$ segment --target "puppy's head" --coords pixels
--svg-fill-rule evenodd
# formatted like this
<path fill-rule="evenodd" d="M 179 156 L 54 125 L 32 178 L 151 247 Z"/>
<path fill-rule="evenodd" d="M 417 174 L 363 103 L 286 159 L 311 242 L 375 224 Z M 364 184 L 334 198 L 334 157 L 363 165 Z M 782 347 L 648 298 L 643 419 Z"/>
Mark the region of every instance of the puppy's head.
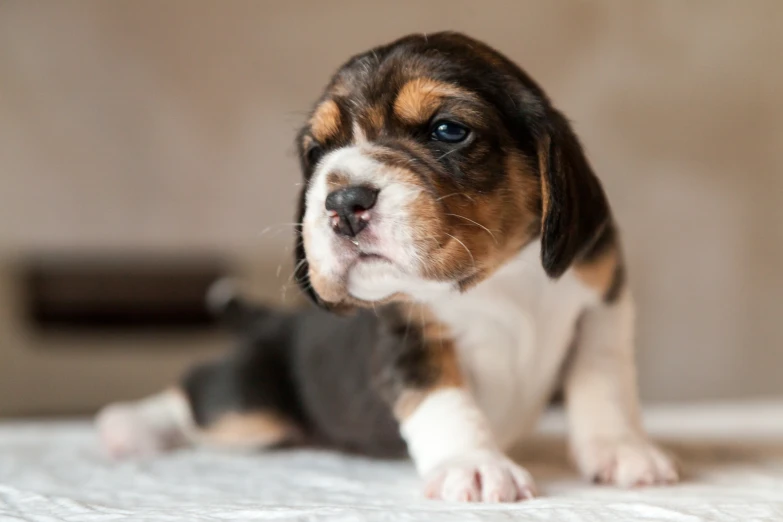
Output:
<path fill-rule="evenodd" d="M 352 58 L 337 71 L 297 139 L 305 183 L 299 201 L 296 278 L 311 299 L 334 308 L 408 298 L 423 299 L 446 292 L 463 291 L 488 277 L 527 244 L 540 236 L 543 267 L 551 277 L 559 277 L 583 252 L 610 217 L 605 197 L 564 117 L 552 107 L 542 90 L 512 62 L 486 45 L 456 33 L 410 36 Z"/>

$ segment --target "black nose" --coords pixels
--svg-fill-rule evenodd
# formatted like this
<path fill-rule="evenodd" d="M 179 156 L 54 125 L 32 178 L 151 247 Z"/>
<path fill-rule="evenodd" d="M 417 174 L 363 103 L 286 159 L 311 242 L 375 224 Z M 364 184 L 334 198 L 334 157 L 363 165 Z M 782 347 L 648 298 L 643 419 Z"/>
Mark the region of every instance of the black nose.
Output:
<path fill-rule="evenodd" d="M 354 237 L 366 227 L 369 221 L 368 211 L 375 205 L 378 193 L 377 189 L 365 186 L 351 186 L 331 192 L 325 200 L 325 206 L 330 215 L 332 226 L 336 232 L 349 237 Z"/>

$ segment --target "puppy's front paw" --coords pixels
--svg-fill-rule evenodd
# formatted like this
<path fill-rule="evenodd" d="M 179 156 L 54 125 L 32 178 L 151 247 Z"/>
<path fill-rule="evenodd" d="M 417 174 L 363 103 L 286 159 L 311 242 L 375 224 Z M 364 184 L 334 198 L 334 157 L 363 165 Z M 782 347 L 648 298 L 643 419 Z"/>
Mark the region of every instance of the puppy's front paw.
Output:
<path fill-rule="evenodd" d="M 575 446 L 574 455 L 581 471 L 588 478 L 599 483 L 612 484 L 622 487 L 635 487 L 651 485 L 671 484 L 677 482 L 679 477 L 676 465 L 672 458 L 655 445 L 644 438 L 627 440 L 596 440 Z"/>
<path fill-rule="evenodd" d="M 511 502 L 529 499 L 535 497 L 535 486 L 529 473 L 500 452 L 483 450 L 474 452 L 446 461 L 426 476 L 425 495 L 430 498 L 452 501 L 473 502 Z"/>

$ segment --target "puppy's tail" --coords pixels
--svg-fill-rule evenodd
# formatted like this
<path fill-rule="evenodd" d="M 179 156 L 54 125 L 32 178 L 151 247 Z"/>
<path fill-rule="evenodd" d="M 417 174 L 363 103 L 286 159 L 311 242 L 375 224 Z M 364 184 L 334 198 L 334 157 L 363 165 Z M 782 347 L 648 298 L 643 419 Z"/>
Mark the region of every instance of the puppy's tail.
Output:
<path fill-rule="evenodd" d="M 232 330 L 242 332 L 270 316 L 274 312 L 268 307 L 248 302 L 240 293 L 235 282 L 229 278 L 222 278 L 211 284 L 206 293 L 205 299 L 207 309 L 220 323 Z"/>

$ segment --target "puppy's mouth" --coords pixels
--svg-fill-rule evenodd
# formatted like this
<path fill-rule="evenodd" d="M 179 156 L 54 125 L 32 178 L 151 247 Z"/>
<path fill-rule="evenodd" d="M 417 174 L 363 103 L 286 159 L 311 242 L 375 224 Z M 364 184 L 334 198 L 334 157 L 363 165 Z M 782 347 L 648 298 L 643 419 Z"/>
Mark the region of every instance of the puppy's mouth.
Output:
<path fill-rule="evenodd" d="M 351 255 L 353 259 L 344 265 L 344 270 L 347 278 L 353 272 L 360 271 L 364 273 L 368 270 L 384 269 L 385 270 L 394 270 L 400 272 L 404 272 L 400 264 L 396 262 L 389 256 L 377 251 L 367 251 L 357 248 L 355 252 Z"/>
<path fill-rule="evenodd" d="M 366 263 L 385 263 L 392 264 L 392 261 L 388 258 L 382 255 L 375 253 L 369 253 L 360 251 L 357 258 L 357 262 Z"/>
<path fill-rule="evenodd" d="M 343 270 L 349 272 L 358 265 L 383 264 L 393 265 L 401 269 L 401 262 L 396 262 L 389 253 L 385 252 L 384 242 L 378 236 L 371 225 L 361 236 L 352 238 L 337 238 L 333 246 L 338 253 L 338 257 L 342 258 Z"/>

